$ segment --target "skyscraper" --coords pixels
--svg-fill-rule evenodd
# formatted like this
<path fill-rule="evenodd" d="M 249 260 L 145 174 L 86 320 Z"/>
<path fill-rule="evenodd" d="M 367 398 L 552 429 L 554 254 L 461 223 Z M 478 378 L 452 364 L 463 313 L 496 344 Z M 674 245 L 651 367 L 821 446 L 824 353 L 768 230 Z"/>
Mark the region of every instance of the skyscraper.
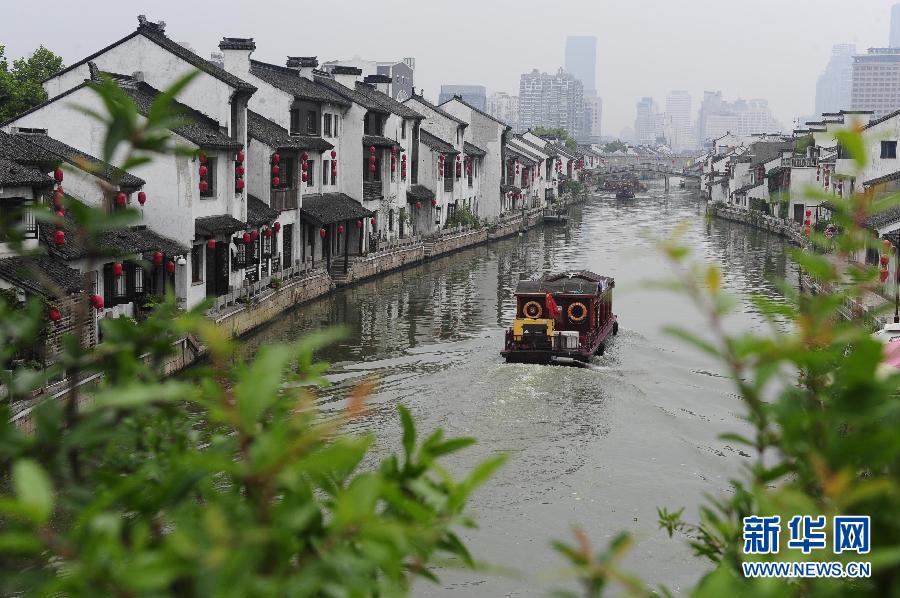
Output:
<path fill-rule="evenodd" d="M 561 69 L 555 74 L 542 73 L 535 69 L 530 73 L 522 74 L 520 81 L 519 104 L 519 123 L 522 130 L 531 129 L 540 126 L 550 128 L 562 127 L 571 135 L 577 138 L 584 138 L 585 116 L 583 84 L 579 79 Z"/>
<path fill-rule="evenodd" d="M 593 36 L 568 36 L 566 41 L 565 58 L 565 70 L 573 75 L 583 83 L 585 96 L 595 96 L 597 92 L 596 83 L 596 72 L 597 38 Z"/>
<path fill-rule="evenodd" d="M 817 80 L 816 89 L 815 111 L 819 115 L 826 112 L 834 112 L 844 109 L 850 109 L 850 95 L 852 76 L 853 55 L 857 52 L 854 44 L 839 44 L 833 46 L 831 57 L 825 69 Z"/>
<path fill-rule="evenodd" d="M 775 119 L 766 99 L 752 99 L 748 101 L 740 99 L 733 102 L 724 101 L 720 91 L 712 92 L 706 91 L 701 106 L 697 125 L 698 141 L 702 143 L 728 133 L 739 135 L 748 135 L 764 133 L 776 133 L 782 131 L 782 125 Z"/>
<path fill-rule="evenodd" d="M 487 105 L 486 110 L 490 115 L 511 126 L 514 130 L 518 130 L 519 118 L 519 98 L 508 94 L 504 92 L 493 92 L 487 99 Z"/>
<path fill-rule="evenodd" d="M 895 48 L 869 48 L 866 54 L 853 56 L 851 81 L 850 108 L 854 110 L 873 110 L 876 118 L 885 115 L 900 107 L 900 51 L 900 47 Z"/>
<path fill-rule="evenodd" d="M 479 85 L 442 85 L 439 96 L 438 103 L 441 104 L 449 100 L 458 95 L 466 102 L 471 105 L 480 110 L 485 111 L 486 107 L 486 87 Z"/>
<path fill-rule="evenodd" d="M 601 129 L 602 115 L 602 99 L 596 96 L 585 96 L 584 102 L 585 104 L 585 141 L 589 141 L 593 143 L 599 142 L 602 135 Z"/>
<path fill-rule="evenodd" d="M 662 131 L 663 117 L 658 111 L 656 102 L 650 97 L 643 97 L 636 105 L 636 115 L 634 128 L 637 143 L 644 145 L 651 145 L 656 143 L 658 137 L 662 136 Z"/>
<path fill-rule="evenodd" d="M 890 29 L 889 46 L 895 48 L 900 47 L 900 3 L 898 3 L 893 5 L 891 11 Z"/>
<path fill-rule="evenodd" d="M 677 151 L 691 149 L 695 146 L 695 138 L 691 130 L 691 108 L 692 100 L 689 92 L 682 90 L 671 90 L 666 99 L 666 139 L 670 146 Z"/>

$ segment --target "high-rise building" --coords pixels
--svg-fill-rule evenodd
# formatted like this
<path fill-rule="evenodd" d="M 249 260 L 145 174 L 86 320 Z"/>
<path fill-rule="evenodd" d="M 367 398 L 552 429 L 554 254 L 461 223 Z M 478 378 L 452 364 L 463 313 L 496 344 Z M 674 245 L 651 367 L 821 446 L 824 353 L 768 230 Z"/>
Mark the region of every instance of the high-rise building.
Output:
<path fill-rule="evenodd" d="M 645 145 L 654 145 L 663 135 L 663 115 L 660 114 L 656 103 L 652 97 L 643 97 L 636 105 L 636 115 L 634 127 L 636 140 L 638 144 Z"/>
<path fill-rule="evenodd" d="M 486 110 L 486 87 L 479 85 L 442 85 L 439 96 L 438 103 L 442 104 L 456 96 L 460 96 L 464 101 L 478 109 L 484 111 Z"/>
<path fill-rule="evenodd" d="M 900 3 L 898 3 L 893 5 L 891 10 L 890 29 L 889 46 L 895 48 L 900 47 Z"/>
<path fill-rule="evenodd" d="M 579 79 L 561 69 L 555 74 L 542 73 L 535 69 L 529 73 L 522 74 L 520 81 L 519 100 L 519 124 L 522 131 L 538 127 L 555 128 L 560 127 L 576 138 L 584 138 L 585 117 L 583 84 Z"/>
<path fill-rule="evenodd" d="M 601 135 L 602 107 L 603 103 L 600 97 L 594 95 L 585 97 L 584 101 L 585 105 L 585 119 L 586 123 L 585 130 L 586 141 L 593 143 L 600 143 Z"/>
<path fill-rule="evenodd" d="M 573 75 L 583 83 L 585 96 L 593 96 L 597 94 L 596 81 L 597 38 L 593 36 L 568 36 L 566 40 L 565 59 L 565 70 Z"/>
<path fill-rule="evenodd" d="M 691 126 L 691 107 L 692 101 L 690 93 L 684 90 L 671 90 L 666 99 L 665 136 L 670 147 L 677 151 L 692 149 L 696 146 L 696 139 Z"/>
<path fill-rule="evenodd" d="M 398 101 L 404 101 L 412 96 L 414 85 L 415 58 L 409 57 L 404 58 L 400 61 L 372 61 L 357 56 L 347 60 L 336 60 L 323 63 L 321 69 L 329 71 L 336 66 L 359 68 L 362 72 L 362 76 L 381 75 L 391 77 L 388 92 L 390 96 Z"/>
<path fill-rule="evenodd" d="M 514 130 L 518 130 L 519 116 L 519 98 L 504 92 L 494 92 L 487 98 L 486 105 L 486 110 L 490 115 L 511 126 Z"/>
<path fill-rule="evenodd" d="M 853 61 L 851 79 L 850 108 L 854 110 L 872 110 L 876 119 L 900 108 L 900 47 L 895 48 L 869 48 L 866 54 L 853 56 Z"/>
<path fill-rule="evenodd" d="M 839 44 L 833 46 L 831 57 L 824 71 L 818 78 L 816 86 L 815 112 L 819 115 L 826 112 L 836 112 L 842 109 L 850 109 L 850 98 L 853 58 L 857 48 L 851 44 Z"/>
<path fill-rule="evenodd" d="M 728 133 L 739 135 L 749 135 L 763 133 L 776 133 L 782 131 L 782 126 L 773 115 L 766 99 L 753 99 L 748 101 L 739 99 L 734 102 L 724 101 L 720 91 L 712 92 L 706 91 L 701 105 L 697 125 L 697 140 L 700 144 Z"/>

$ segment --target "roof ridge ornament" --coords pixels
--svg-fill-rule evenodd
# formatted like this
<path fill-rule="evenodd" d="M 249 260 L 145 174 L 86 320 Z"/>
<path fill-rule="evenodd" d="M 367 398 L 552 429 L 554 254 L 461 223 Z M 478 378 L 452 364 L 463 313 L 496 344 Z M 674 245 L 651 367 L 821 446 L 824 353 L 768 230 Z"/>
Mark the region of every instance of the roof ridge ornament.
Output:
<path fill-rule="evenodd" d="M 141 14 L 137 16 L 139 24 L 138 29 L 143 29 L 161 34 L 165 33 L 166 22 L 162 21 L 155 23 L 147 19 L 146 15 Z"/>

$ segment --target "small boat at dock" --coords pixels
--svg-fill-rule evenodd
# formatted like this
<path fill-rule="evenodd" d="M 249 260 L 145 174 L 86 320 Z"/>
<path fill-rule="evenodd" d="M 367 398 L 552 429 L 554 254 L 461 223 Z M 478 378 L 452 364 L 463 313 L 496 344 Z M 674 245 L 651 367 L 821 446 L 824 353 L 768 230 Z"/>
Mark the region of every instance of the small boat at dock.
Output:
<path fill-rule="evenodd" d="M 516 289 L 516 314 L 511 328 L 506 331 L 504 348 L 500 353 L 508 363 L 584 365 L 595 355 L 603 355 L 609 338 L 618 332 L 617 318 L 612 310 L 612 291 L 615 285 L 615 279 L 584 270 L 548 275 L 536 280 L 520 281 Z"/>
<path fill-rule="evenodd" d="M 569 217 L 568 208 L 558 207 L 551 207 L 544 208 L 543 215 L 543 221 L 546 223 L 553 223 L 564 224 L 568 222 Z"/>

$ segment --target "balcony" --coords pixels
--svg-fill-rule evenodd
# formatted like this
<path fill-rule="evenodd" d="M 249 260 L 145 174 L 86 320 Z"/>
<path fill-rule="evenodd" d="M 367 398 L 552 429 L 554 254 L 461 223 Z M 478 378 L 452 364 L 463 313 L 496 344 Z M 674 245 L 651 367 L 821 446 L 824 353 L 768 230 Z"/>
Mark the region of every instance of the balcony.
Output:
<path fill-rule="evenodd" d="M 376 200 L 382 197 L 382 181 L 363 181 L 363 200 Z"/>
<path fill-rule="evenodd" d="M 782 158 L 782 166 L 798 168 L 807 167 L 815 167 L 818 162 L 818 158 L 796 157 L 792 157 L 790 158 Z"/>
<path fill-rule="evenodd" d="M 270 206 L 277 211 L 283 211 L 297 209 L 299 205 L 299 193 L 298 189 L 273 189 L 271 192 L 271 197 Z"/>

